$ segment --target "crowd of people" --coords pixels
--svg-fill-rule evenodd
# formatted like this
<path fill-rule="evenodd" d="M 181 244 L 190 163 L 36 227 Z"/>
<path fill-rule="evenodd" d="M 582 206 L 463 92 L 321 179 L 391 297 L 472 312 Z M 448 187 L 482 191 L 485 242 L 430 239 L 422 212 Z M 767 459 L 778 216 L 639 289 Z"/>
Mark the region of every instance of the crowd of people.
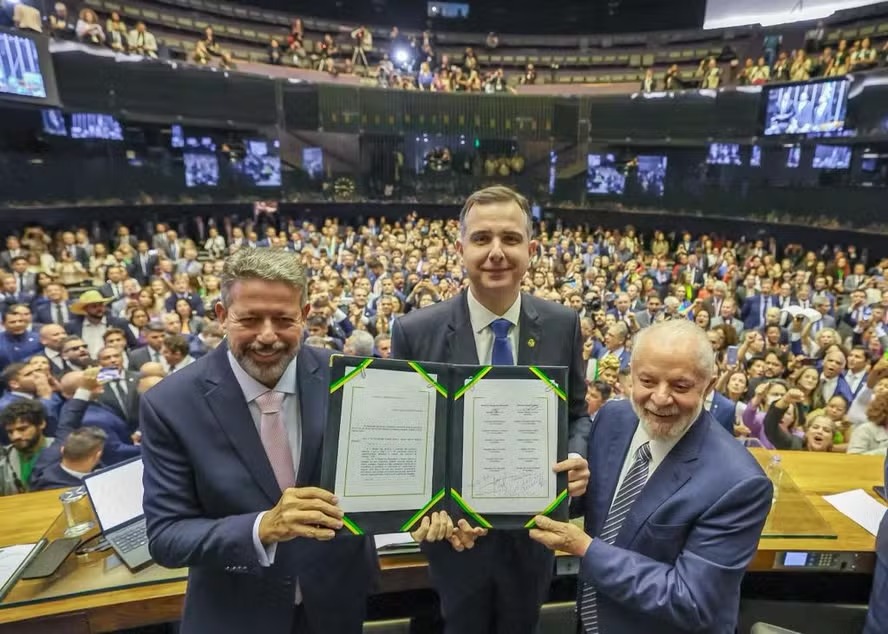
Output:
<path fill-rule="evenodd" d="M 157 224 L 152 234 L 136 236 L 123 224 L 99 240 L 84 228 L 52 234 L 35 225 L 8 237 L 0 255 L 3 327 L 0 337 L 0 371 L 6 392 L 0 401 L 1 439 L 11 443 L 0 484 L 7 493 L 45 486 L 41 476 L 66 465 L 64 442 L 73 430 L 95 426 L 104 433 L 102 465 L 139 453 L 138 396 L 158 379 L 183 368 L 218 345 L 224 336 L 213 309 L 220 297 L 220 276 L 226 255 L 245 247 L 287 250 L 303 260 L 311 279 L 305 343 L 358 355 L 388 357 L 395 319 L 459 294 L 467 283 L 456 248 L 458 223 L 413 215 L 398 221 L 372 220 L 360 227 L 329 219 L 318 224 L 270 216 L 242 224 L 201 222 L 194 235 L 184 236 L 166 224 Z M 644 237 L 630 227 L 621 230 L 541 224 L 537 227 L 539 244 L 522 287 L 526 293 L 571 307 L 580 314 L 589 412 L 628 393 L 631 341 L 639 331 L 662 320 L 689 319 L 705 330 L 719 361 L 719 377 L 706 403 L 720 423 L 735 436 L 766 447 L 856 453 L 885 452 L 888 442 L 888 335 L 888 259 L 867 261 L 854 246 L 816 251 L 765 241 L 657 232 Z M 2 412 L 24 400 L 43 405 L 15 415 Z M 59 438 L 58 447 L 48 452 L 45 438 Z M 101 381 L 90 369 L 102 369 Z"/>

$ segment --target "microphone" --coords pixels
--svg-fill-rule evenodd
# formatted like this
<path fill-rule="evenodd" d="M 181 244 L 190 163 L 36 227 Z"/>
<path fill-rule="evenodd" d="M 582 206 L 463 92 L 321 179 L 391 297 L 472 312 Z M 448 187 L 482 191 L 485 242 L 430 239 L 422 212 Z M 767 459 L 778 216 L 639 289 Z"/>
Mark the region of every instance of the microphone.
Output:
<path fill-rule="evenodd" d="M 10 460 L 10 456 L 14 446 L 11 444 L 3 449 L 4 457 L 9 466 L 9 469 L 13 476 L 13 481 L 18 493 L 25 493 L 26 489 L 21 480 L 19 475 L 13 467 Z"/>

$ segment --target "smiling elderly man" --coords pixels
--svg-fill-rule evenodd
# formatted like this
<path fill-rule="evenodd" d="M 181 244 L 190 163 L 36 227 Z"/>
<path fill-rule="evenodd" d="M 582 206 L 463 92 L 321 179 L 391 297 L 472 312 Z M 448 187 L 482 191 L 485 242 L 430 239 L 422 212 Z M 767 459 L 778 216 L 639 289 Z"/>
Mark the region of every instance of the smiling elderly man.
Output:
<path fill-rule="evenodd" d="M 772 485 L 751 455 L 704 410 L 704 400 L 716 377 L 714 353 L 703 330 L 688 320 L 675 320 L 655 324 L 637 334 L 632 354 L 632 398 L 609 403 L 599 410 L 589 441 L 588 461 L 592 473 L 585 496 L 577 500 L 585 518 L 585 529 L 539 516 L 530 537 L 550 548 L 580 556 L 578 611 L 585 634 L 627 634 L 640 632 L 733 634 L 737 623 L 741 579 L 755 551 L 772 499 Z"/>

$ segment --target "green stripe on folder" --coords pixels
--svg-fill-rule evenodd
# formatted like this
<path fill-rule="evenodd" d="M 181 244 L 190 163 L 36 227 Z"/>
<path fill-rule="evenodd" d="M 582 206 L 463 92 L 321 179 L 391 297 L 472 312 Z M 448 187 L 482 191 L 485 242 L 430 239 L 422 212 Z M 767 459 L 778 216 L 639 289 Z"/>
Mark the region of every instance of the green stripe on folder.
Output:
<path fill-rule="evenodd" d="M 566 401 L 567 399 L 566 393 L 560 387 L 538 368 L 534 366 L 529 366 L 529 370 L 541 380 L 547 384 L 562 400 Z"/>
<path fill-rule="evenodd" d="M 364 534 L 363 530 L 359 527 L 350 519 L 346 516 L 343 516 L 342 521 L 344 526 L 349 529 L 350 532 L 355 535 L 362 535 Z"/>
<path fill-rule="evenodd" d="M 471 508 L 455 489 L 451 489 L 451 495 L 460 507 L 479 525 L 484 528 L 492 528 L 492 525 L 485 519 Z"/>
<path fill-rule="evenodd" d="M 565 489 L 542 511 L 537 515 L 548 515 L 556 509 L 568 496 L 568 490 Z M 535 522 L 533 517 L 523 527 L 530 529 L 535 527 Z"/>
<path fill-rule="evenodd" d="M 418 373 L 431 385 L 437 390 L 439 394 L 445 398 L 448 396 L 447 391 L 424 370 L 424 368 L 414 361 L 408 361 L 408 365 Z"/>
<path fill-rule="evenodd" d="M 432 509 L 445 495 L 446 491 L 442 489 L 421 509 L 410 518 L 399 530 L 399 532 L 409 532 L 414 525 L 418 521 Z"/>
<path fill-rule="evenodd" d="M 492 370 L 492 366 L 487 366 L 483 368 L 466 382 L 454 395 L 454 400 L 458 400 L 476 383 Z"/>
<path fill-rule="evenodd" d="M 331 394 L 338 390 L 349 381 L 369 366 L 373 360 L 372 358 L 367 358 L 352 370 L 338 380 L 331 384 L 329 391 Z"/>

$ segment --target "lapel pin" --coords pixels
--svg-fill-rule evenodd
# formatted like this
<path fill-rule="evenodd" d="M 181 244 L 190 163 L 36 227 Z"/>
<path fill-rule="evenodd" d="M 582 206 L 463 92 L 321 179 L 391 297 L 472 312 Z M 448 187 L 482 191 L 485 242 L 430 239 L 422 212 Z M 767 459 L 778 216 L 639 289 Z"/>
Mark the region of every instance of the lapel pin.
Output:
<path fill-rule="evenodd" d="M 531 338 L 527 341 L 527 343 L 528 347 L 532 348 L 534 347 L 536 343 L 535 339 Z"/>

